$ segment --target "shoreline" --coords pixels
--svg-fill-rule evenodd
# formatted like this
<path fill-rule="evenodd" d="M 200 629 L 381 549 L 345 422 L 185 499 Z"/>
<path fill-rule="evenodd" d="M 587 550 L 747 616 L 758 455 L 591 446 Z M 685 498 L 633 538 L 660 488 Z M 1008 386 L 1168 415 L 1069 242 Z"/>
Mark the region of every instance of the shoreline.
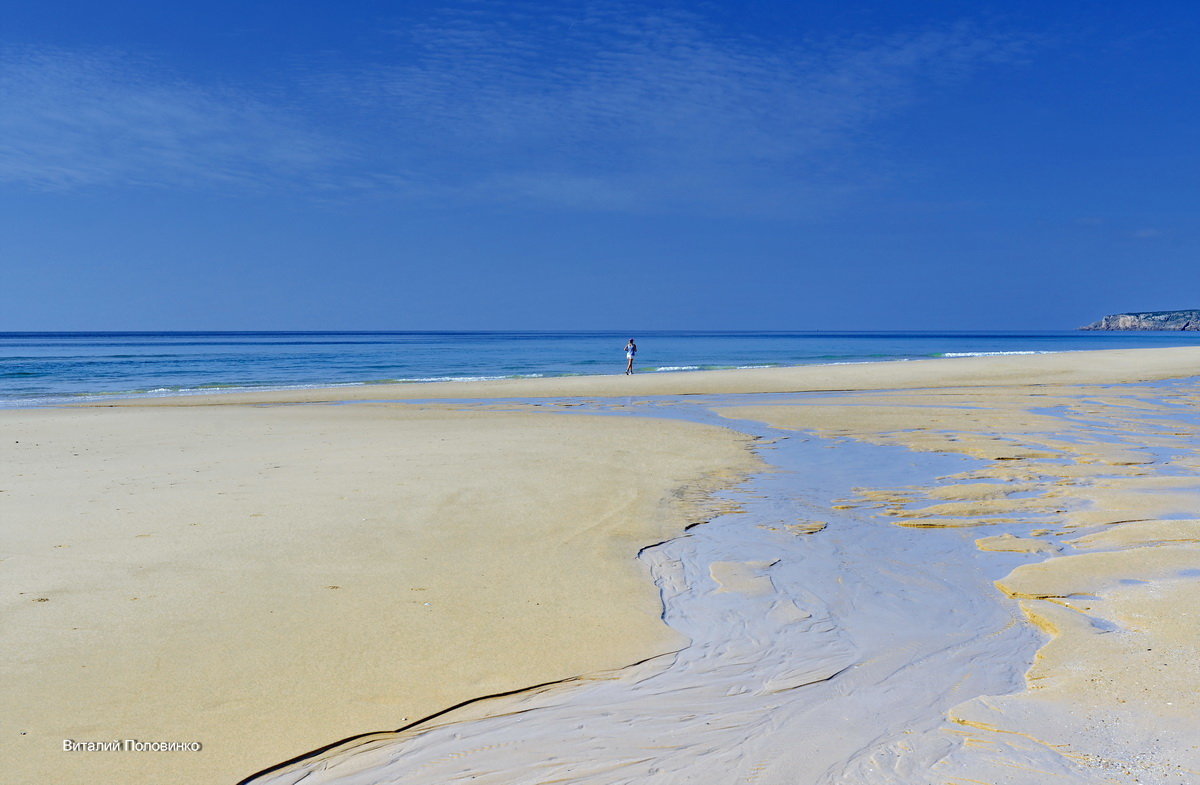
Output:
<path fill-rule="evenodd" d="M 211 386 L 207 388 L 156 389 L 120 392 L 101 392 L 79 393 L 69 397 L 47 395 L 45 399 L 29 398 L 23 403 L 14 398 L 0 404 L 0 410 L 74 406 L 103 405 L 116 402 L 166 399 L 172 401 L 200 396 L 265 395 L 294 392 L 335 390 L 345 388 L 405 388 L 417 385 L 467 384 L 472 385 L 500 382 L 517 382 L 531 380 L 554 380 L 580 377 L 586 379 L 617 377 L 625 374 L 608 373 L 598 374 L 567 373 L 555 374 L 533 373 L 491 376 L 422 378 L 330 383 L 308 383 L 253 386 L 232 384 Z M 697 366 L 673 367 L 638 371 L 636 375 L 657 375 L 679 373 L 720 372 L 773 369 L 817 368 L 862 365 L 882 365 L 920 360 L 959 359 L 966 357 L 1019 356 L 1067 353 L 1081 350 L 951 353 L 935 358 L 899 358 L 888 360 L 865 360 L 793 365 L 765 364 L 715 368 L 702 368 Z"/>
<path fill-rule="evenodd" d="M 1056 383 L 1096 384 L 1152 381 L 1200 374 L 1200 347 L 1171 347 L 1167 348 L 1079 350 L 1033 354 L 1016 354 L 724 370 L 566 376 L 459 382 L 455 381 L 394 384 L 353 384 L 333 386 L 126 398 L 53 404 L 61 407 L 208 406 L 239 404 L 304 403 L 371 401 L 468 400 L 499 398 L 596 397 L 761 393 L 824 392 L 851 390 L 914 389 L 929 387 Z"/>

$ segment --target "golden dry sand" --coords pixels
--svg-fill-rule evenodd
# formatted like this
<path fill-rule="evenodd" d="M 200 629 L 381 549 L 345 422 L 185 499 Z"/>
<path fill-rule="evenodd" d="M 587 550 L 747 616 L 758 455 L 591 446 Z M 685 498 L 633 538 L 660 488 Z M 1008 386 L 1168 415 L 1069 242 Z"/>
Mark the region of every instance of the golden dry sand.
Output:
<path fill-rule="evenodd" d="M 22 785 L 231 783 L 262 768 L 354 734 L 396 728 L 461 701 L 626 664 L 679 647 L 685 642 L 661 622 L 658 593 L 635 558 L 638 548 L 678 534 L 685 525 L 712 513 L 706 492 L 730 484 L 755 465 L 741 437 L 725 429 L 657 420 L 569 415 L 544 416 L 368 404 L 353 406 L 242 406 L 4 411 L 0 503 L 3 634 L 0 680 L 4 722 L 4 782 Z M 63 752 L 62 741 L 128 739 L 202 742 L 201 753 Z"/>

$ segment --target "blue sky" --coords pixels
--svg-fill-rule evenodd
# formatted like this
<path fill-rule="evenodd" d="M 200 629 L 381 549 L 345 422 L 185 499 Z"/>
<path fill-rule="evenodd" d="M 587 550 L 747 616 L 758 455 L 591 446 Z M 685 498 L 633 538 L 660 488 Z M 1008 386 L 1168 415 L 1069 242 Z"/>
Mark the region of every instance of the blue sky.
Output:
<path fill-rule="evenodd" d="M 1200 177 L 1197 37 L 1200 13 L 1189 3 L 906 2 L 500 3 L 10 2 L 0 32 L 0 330 L 315 329 L 1069 329 L 1109 312 L 1200 307 L 1200 227 L 1195 216 Z"/>

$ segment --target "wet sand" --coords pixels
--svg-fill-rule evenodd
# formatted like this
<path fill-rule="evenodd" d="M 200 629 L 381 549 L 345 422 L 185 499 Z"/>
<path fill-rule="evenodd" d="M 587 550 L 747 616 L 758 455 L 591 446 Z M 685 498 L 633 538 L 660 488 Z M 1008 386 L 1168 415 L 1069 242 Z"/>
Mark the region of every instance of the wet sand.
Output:
<path fill-rule="evenodd" d="M 115 687 L 98 701 L 101 718 L 140 714 L 144 725 L 112 733 L 155 739 L 139 729 L 191 695 L 210 700 L 196 716 L 242 723 L 230 739 L 246 774 L 355 733 L 384 730 L 472 697 L 579 675 L 569 682 L 471 704 L 400 733 L 369 736 L 256 778 L 255 783 L 577 782 L 720 781 L 926 783 L 932 771 L 946 782 L 1180 782 L 1200 766 L 1184 717 L 1195 716 L 1197 626 L 1176 611 L 1195 604 L 1198 499 L 1194 386 L 1113 384 L 1190 376 L 1200 367 L 1200 350 L 1172 349 L 928 361 L 855 366 L 281 392 L 132 402 L 98 409 L 0 413 L 38 452 L 12 454 L 23 476 L 8 481 L 0 503 L 41 524 L 4 555 L 26 594 L 5 593 L 19 626 L 5 684 L 36 683 L 47 699 L 13 687 L 3 701 L 54 722 L 73 714 L 95 683 L 69 669 L 106 663 Z M 579 395 L 585 399 L 464 407 L 442 405 L 258 406 L 263 401 L 524 397 Z M 121 781 L 227 781 L 226 768 L 184 777 L 139 757 L 119 759 Z M 34 759 L 59 781 L 93 781 L 99 754 L 66 753 Z M 184 589 L 138 627 L 127 594 L 155 585 L 155 577 Z M 388 537 L 411 505 L 405 538 L 452 520 L 456 533 L 429 536 L 418 560 Z M 773 468 L 722 501 L 709 497 L 755 466 L 745 448 L 751 436 Z M 231 596 L 207 620 L 182 612 L 179 598 Z M 720 510 L 740 507 L 657 548 L 632 553 Z M 253 657 L 212 641 L 254 630 Z M 545 415 L 584 410 L 693 420 Z M 134 700 L 132 689 L 166 667 L 170 677 Z M 549 513 L 524 537 L 529 499 Z M 734 393 L 714 399 L 647 399 L 641 395 Z M 533 580 L 507 606 L 498 603 L 532 569 Z M 500 519 L 511 536 L 472 541 Z M 288 608 L 286 623 L 269 621 L 262 609 Z M 414 595 L 440 581 L 439 602 Z M 68 629 L 89 612 L 106 622 Z M 686 644 L 679 654 L 621 666 Z M 55 544 L 72 545 L 80 557 L 65 560 Z M 145 559 L 156 536 L 169 547 Z M 858 389 L 844 395 L 779 393 Z M 432 616 L 458 602 L 459 617 Z"/>
<path fill-rule="evenodd" d="M 937 772 L 955 782 L 1109 782 L 1172 783 L 1200 780 L 1200 749 L 1195 722 L 1200 713 L 1200 611 L 1196 610 L 1200 594 L 1200 477 L 1196 470 L 1196 444 L 1200 442 L 1200 386 L 1195 379 L 1175 384 L 1080 387 L 1013 388 L 941 390 L 926 394 L 886 393 L 859 394 L 782 406 L 727 408 L 724 414 L 837 437 L 934 453 L 958 453 L 987 461 L 979 469 L 948 477 L 933 486 L 861 489 L 841 506 L 874 510 L 876 518 L 929 531 L 966 529 L 980 533 L 975 545 L 982 551 L 1036 555 L 994 582 L 999 592 L 1016 602 L 1029 622 L 1050 636 L 1026 671 L 1024 688 L 1007 695 L 984 695 L 950 708 L 940 734 L 962 736 L 968 742 L 939 761 Z M 966 752 L 971 744 L 989 754 Z M 1016 776 L 1013 766 L 1032 771 Z"/>

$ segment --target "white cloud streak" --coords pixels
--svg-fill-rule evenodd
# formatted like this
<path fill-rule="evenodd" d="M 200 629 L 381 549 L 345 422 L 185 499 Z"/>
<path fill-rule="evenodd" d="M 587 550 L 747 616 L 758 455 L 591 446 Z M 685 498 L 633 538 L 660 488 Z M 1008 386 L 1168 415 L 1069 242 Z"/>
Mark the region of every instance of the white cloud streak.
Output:
<path fill-rule="evenodd" d="M 695 16 L 592 12 L 543 19 L 532 13 L 501 17 L 468 12 L 396 31 L 400 64 L 372 66 L 315 79 L 315 90 L 358 107 L 364 117 L 379 123 L 396 156 L 419 177 L 468 192 L 580 206 L 643 209 L 652 206 L 753 203 L 752 210 L 778 198 L 837 191 L 864 174 L 860 144 L 873 123 L 919 99 L 925 89 L 964 78 L 986 64 L 1009 63 L 1022 57 L 1026 44 L 1014 37 L 983 35 L 966 25 L 879 38 L 781 44 L 748 37 L 731 37 Z"/>
<path fill-rule="evenodd" d="M 648 14 L 609 4 L 558 16 L 524 8 L 468 5 L 392 32 L 393 50 L 370 60 L 293 75 L 288 109 L 261 97 L 280 90 L 218 90 L 157 74 L 151 66 L 112 56 L 0 51 L 0 181 L 44 188 L 110 184 L 173 187 L 299 187 L 313 191 L 370 192 L 443 200 L 522 203 L 633 211 L 741 206 L 755 211 L 782 200 L 824 200 L 860 186 L 878 164 L 870 140 L 876 124 L 948 81 L 961 80 L 988 64 L 1012 64 L 1027 47 L 1019 38 L 984 34 L 966 25 L 879 37 L 817 42 L 732 36 L 694 15 Z"/>
<path fill-rule="evenodd" d="M 334 163 L 339 158 L 330 142 L 270 104 L 239 91 L 200 87 L 156 70 L 152 63 L 135 63 L 123 56 L 26 49 L 0 51 L 0 181 L 51 190 L 118 185 L 174 187 L 251 187 L 276 186 L 310 176 Z"/>

